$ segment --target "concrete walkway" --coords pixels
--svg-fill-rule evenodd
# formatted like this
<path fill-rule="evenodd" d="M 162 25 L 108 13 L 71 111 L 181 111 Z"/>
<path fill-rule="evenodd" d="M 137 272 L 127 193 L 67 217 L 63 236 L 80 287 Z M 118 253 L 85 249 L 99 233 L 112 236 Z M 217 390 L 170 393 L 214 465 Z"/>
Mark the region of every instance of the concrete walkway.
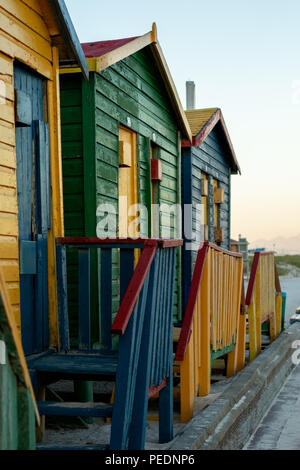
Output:
<path fill-rule="evenodd" d="M 257 429 L 248 442 L 244 449 L 251 450 L 300 450 L 300 365 L 298 365 L 288 378 L 280 392 L 261 422 Z"/>

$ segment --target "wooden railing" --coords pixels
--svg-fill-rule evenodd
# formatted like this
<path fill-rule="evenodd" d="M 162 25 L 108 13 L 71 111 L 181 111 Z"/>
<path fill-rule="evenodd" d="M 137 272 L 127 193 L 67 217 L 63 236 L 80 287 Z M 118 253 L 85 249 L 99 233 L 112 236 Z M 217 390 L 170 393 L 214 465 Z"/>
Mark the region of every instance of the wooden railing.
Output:
<path fill-rule="evenodd" d="M 209 243 L 205 242 L 198 252 L 188 300 L 176 353 L 175 360 L 180 361 L 181 422 L 187 422 L 193 415 L 193 407 L 195 398 L 198 394 L 204 396 L 210 393 L 211 364 L 213 359 L 227 355 L 227 376 L 231 376 L 244 366 L 244 361 L 246 322 L 245 315 L 241 314 L 241 308 L 243 277 L 243 260 L 241 254 L 230 252 Z"/>
<path fill-rule="evenodd" d="M 0 449 L 5 450 L 31 450 L 35 448 L 35 432 L 34 413 L 38 426 L 40 423 L 40 418 L 32 385 L 22 346 L 20 333 L 17 328 L 2 270 L 0 269 L 0 326 L 1 356 L 0 367 L 3 380 L 0 380 L 0 421 L 1 425 L 0 440 Z"/>
<path fill-rule="evenodd" d="M 57 247 L 60 341 L 62 350 L 69 351 L 68 333 L 66 259 L 66 246 L 78 248 L 79 329 L 79 341 L 80 349 L 88 350 L 90 346 L 91 331 L 89 315 L 90 311 L 90 250 L 97 247 L 100 251 L 99 257 L 100 269 L 100 322 L 101 340 L 99 354 L 99 362 L 103 356 L 116 354 L 112 346 L 112 335 L 119 335 L 118 353 L 111 434 L 110 449 L 143 449 L 145 440 L 145 431 L 148 403 L 148 397 L 159 392 L 159 442 L 167 442 L 173 438 L 173 359 L 172 324 L 176 255 L 177 247 L 183 244 L 181 240 L 126 239 L 66 238 L 57 240 Z M 119 250 L 119 275 L 120 305 L 116 316 L 113 321 L 112 291 L 115 275 L 112 271 L 112 250 Z M 135 268 L 136 250 L 141 250 Z"/>
<path fill-rule="evenodd" d="M 282 305 L 282 296 L 280 282 L 276 267 L 274 253 L 272 252 L 255 252 L 252 265 L 246 297 L 246 304 L 248 311 L 249 354 L 250 361 L 254 359 L 261 351 L 262 323 L 269 322 L 269 327 L 270 341 L 272 341 L 281 333 Z"/>

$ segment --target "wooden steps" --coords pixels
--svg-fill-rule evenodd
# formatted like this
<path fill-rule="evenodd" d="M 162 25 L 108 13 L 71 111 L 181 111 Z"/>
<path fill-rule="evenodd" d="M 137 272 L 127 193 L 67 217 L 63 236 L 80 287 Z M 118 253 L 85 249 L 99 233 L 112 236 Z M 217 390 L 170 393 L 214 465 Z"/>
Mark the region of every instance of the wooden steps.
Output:
<path fill-rule="evenodd" d="M 113 408 L 111 405 L 88 402 L 83 403 L 81 402 L 65 402 L 39 401 L 38 404 L 38 408 L 40 415 L 45 416 L 61 416 L 102 417 L 111 417 Z"/>
<path fill-rule="evenodd" d="M 37 444 L 36 449 L 36 450 L 45 451 L 77 451 L 81 450 L 86 451 L 100 451 L 107 450 L 108 446 L 95 445 L 77 446 L 56 446 L 49 444 Z"/>
<path fill-rule="evenodd" d="M 29 369 L 33 369 L 40 374 L 45 374 L 48 376 L 53 373 L 56 378 L 61 377 L 65 379 L 103 380 L 116 376 L 117 362 L 117 357 L 115 354 L 103 355 L 93 353 L 71 352 L 69 353 L 55 353 L 36 358 L 28 359 L 28 365 Z"/>

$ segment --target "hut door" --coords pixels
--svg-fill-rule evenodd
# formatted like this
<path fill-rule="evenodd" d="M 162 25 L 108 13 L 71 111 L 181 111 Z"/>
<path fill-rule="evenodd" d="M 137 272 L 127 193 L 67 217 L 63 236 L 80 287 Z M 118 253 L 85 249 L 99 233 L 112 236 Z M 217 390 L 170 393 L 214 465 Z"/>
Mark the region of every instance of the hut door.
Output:
<path fill-rule="evenodd" d="M 139 228 L 137 218 L 137 213 L 138 213 L 136 205 L 138 204 L 137 179 L 136 137 L 136 133 L 120 126 L 119 135 L 119 237 L 126 238 L 137 238 L 139 235 Z"/>
<path fill-rule="evenodd" d="M 48 346 L 48 249 L 47 236 L 50 225 L 50 194 L 49 141 L 48 124 L 44 122 L 44 109 L 46 109 L 44 94 L 43 80 L 31 70 L 20 65 L 15 65 L 14 76 L 16 119 L 17 188 L 18 194 L 19 255 L 20 259 L 20 296 L 22 341 L 24 350 L 27 355 L 45 350 Z"/>

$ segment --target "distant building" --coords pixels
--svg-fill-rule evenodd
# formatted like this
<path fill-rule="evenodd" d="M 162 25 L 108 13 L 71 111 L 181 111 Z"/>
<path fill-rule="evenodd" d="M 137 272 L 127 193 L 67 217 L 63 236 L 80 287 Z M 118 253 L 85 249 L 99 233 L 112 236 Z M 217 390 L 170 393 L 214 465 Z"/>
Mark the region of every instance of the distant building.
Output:
<path fill-rule="evenodd" d="M 235 252 L 239 252 L 239 242 L 237 240 L 231 239 L 230 240 L 230 251 Z"/>
<path fill-rule="evenodd" d="M 242 238 L 240 234 L 239 236 L 239 240 L 230 239 L 230 250 L 234 252 L 238 252 L 243 254 L 244 266 L 244 275 L 248 276 L 248 269 L 249 265 L 248 261 L 248 257 L 249 253 L 253 250 L 248 250 L 249 243 L 247 239 L 246 238 Z"/>

